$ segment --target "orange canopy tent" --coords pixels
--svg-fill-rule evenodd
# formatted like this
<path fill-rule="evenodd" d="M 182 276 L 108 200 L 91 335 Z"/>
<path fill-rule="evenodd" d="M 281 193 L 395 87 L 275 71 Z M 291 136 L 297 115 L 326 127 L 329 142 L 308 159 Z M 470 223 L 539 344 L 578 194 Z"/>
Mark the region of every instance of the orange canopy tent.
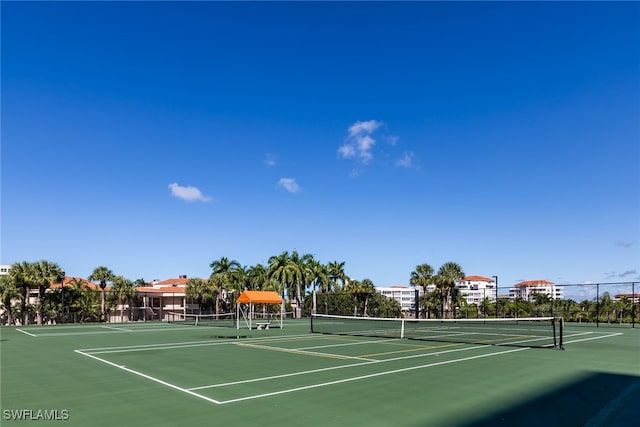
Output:
<path fill-rule="evenodd" d="M 237 300 L 238 303 L 253 303 L 278 304 L 282 303 L 282 298 L 274 291 L 256 291 L 244 290 Z"/>
<path fill-rule="evenodd" d="M 256 304 L 280 304 L 281 306 L 279 324 L 281 329 L 283 326 L 283 314 L 284 308 L 282 305 L 284 300 L 274 291 L 256 291 L 244 290 L 237 300 L 237 308 L 238 312 L 237 316 L 238 320 L 237 324 L 237 328 L 240 329 L 240 315 L 242 315 L 248 328 L 252 330 L 252 322 L 256 317 L 254 310 Z M 271 322 L 266 318 L 262 318 L 255 323 L 258 327 L 265 324 L 267 325 Z"/>

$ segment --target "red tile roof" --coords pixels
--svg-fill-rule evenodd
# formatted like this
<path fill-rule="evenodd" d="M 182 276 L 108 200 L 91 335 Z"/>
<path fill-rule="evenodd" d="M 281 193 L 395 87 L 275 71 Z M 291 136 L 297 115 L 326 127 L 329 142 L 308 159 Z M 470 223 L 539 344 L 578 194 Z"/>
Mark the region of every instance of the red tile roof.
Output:
<path fill-rule="evenodd" d="M 188 278 L 170 278 L 172 279 L 168 279 L 158 282 L 154 283 L 153 285 L 165 286 L 168 285 L 186 285 L 187 283 L 190 279 Z"/>
<path fill-rule="evenodd" d="M 529 281 L 524 281 L 519 283 L 514 286 L 517 287 L 526 287 L 542 285 L 552 285 L 556 283 L 550 281 L 544 280 L 531 280 Z"/>
<path fill-rule="evenodd" d="M 78 281 L 82 282 L 81 288 L 87 288 L 95 290 L 96 289 L 100 289 L 99 285 L 82 278 L 71 277 L 66 275 L 63 280 L 64 286 L 66 288 L 70 288 L 74 286 L 71 282 Z M 60 289 L 62 285 L 59 283 L 54 283 L 50 285 L 50 289 Z M 109 290 L 109 287 L 105 288 Z"/>
<path fill-rule="evenodd" d="M 467 276 L 462 280 L 469 281 L 477 281 L 490 282 L 494 282 L 494 280 L 493 279 L 482 276 L 476 275 L 470 275 L 472 276 Z"/>
<path fill-rule="evenodd" d="M 186 289 L 184 287 L 168 286 L 163 286 L 159 288 L 149 287 L 137 287 L 136 290 L 139 293 L 150 293 L 157 294 L 168 293 L 181 294 L 185 294 Z"/>

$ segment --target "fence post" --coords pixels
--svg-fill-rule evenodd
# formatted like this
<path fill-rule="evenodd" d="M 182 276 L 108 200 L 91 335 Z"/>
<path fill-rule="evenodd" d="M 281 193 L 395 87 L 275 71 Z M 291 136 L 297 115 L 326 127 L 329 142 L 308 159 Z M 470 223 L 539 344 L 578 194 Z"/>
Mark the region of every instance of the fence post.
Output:
<path fill-rule="evenodd" d="M 635 282 L 632 282 L 632 328 L 635 328 L 635 315 L 636 299 L 635 286 Z"/>
<path fill-rule="evenodd" d="M 596 327 L 599 327 L 599 306 L 600 302 L 599 297 L 599 284 L 596 284 L 597 295 L 596 296 Z"/>

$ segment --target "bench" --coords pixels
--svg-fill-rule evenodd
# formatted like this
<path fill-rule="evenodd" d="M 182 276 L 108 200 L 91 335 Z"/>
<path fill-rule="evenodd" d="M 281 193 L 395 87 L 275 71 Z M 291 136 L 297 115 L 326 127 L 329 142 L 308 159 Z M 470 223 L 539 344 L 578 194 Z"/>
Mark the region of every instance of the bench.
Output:
<path fill-rule="evenodd" d="M 257 322 L 256 325 L 256 329 L 261 330 L 266 329 L 264 330 L 269 330 L 270 324 L 270 322 Z"/>

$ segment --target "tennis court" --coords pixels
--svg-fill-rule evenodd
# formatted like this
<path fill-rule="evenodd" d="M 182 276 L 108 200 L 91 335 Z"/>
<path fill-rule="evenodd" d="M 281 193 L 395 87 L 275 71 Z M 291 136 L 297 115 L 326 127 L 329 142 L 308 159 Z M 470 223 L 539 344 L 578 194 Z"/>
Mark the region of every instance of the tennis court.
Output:
<path fill-rule="evenodd" d="M 632 328 L 565 325 L 563 332 L 563 352 L 546 325 L 509 327 L 508 339 L 496 324 L 478 333 L 479 325 L 472 325 L 472 332 L 461 332 L 468 325 L 402 325 L 403 338 L 387 327 L 345 326 L 344 319 L 322 319 L 312 327 L 321 333 L 311 333 L 310 319 L 286 320 L 282 329 L 256 330 L 174 323 L 137 323 L 3 328 L 0 346 L 2 369 L 2 425 L 67 425 L 88 426 L 204 425 L 375 426 L 463 426 L 520 425 L 570 426 L 595 425 L 632 425 L 640 416 L 640 333 Z"/>

